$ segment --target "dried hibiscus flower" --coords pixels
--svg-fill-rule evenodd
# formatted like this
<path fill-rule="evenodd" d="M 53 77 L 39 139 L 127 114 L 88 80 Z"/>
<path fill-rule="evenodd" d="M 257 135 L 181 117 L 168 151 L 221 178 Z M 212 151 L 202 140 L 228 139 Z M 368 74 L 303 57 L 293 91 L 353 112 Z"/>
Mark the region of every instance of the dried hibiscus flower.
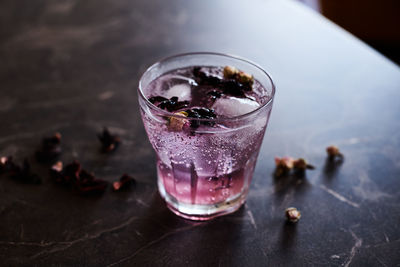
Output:
<path fill-rule="evenodd" d="M 296 160 L 290 157 L 286 157 L 278 158 L 280 157 L 275 157 L 275 165 L 276 163 L 275 175 L 278 177 L 287 174 L 293 169 L 298 172 L 303 172 L 307 169 L 315 169 L 315 167 L 307 162 L 306 160 L 302 158 L 296 159 Z"/>
<path fill-rule="evenodd" d="M 292 222 L 290 223 L 295 223 L 301 218 L 301 214 L 300 211 L 293 207 L 290 207 L 285 210 L 285 214 L 287 221 Z"/>
<path fill-rule="evenodd" d="M 79 174 L 81 170 L 81 165 L 78 161 L 74 160 L 74 161 L 64 167 L 66 168 L 63 169 L 63 173 L 64 181 L 67 183 L 75 183 L 79 178 Z"/>
<path fill-rule="evenodd" d="M 251 75 L 245 72 L 241 71 L 234 67 L 230 66 L 225 66 L 223 70 L 224 78 L 229 79 L 234 79 L 239 83 L 247 85 L 251 87 L 252 86 L 254 82 L 254 78 L 253 75 Z"/>
<path fill-rule="evenodd" d="M 44 138 L 42 141 L 42 144 L 40 149 L 36 151 L 36 157 L 38 161 L 43 162 L 50 162 L 54 160 L 60 155 L 62 151 L 61 146 L 61 134 L 57 132 L 53 136 Z"/>
<path fill-rule="evenodd" d="M 305 171 L 307 169 L 315 169 L 315 167 L 307 162 L 304 158 L 300 158 L 298 159 L 293 161 L 293 166 L 296 170 L 301 171 Z"/>
<path fill-rule="evenodd" d="M 98 193 L 103 193 L 107 187 L 108 186 L 108 182 L 104 180 L 96 178 L 93 174 L 88 172 L 84 170 L 81 170 L 79 174 L 78 179 L 76 183 L 76 185 L 80 193 L 86 194 L 90 193 L 91 194 Z"/>
<path fill-rule="evenodd" d="M 35 184 L 40 184 L 41 182 L 41 178 L 36 174 L 31 172 L 31 168 L 29 163 L 27 159 L 24 159 L 24 161 L 22 167 L 15 164 L 11 162 L 8 164 L 12 164 L 10 170 L 11 178 L 24 183 Z"/>
<path fill-rule="evenodd" d="M 285 157 L 279 158 L 280 157 L 275 157 L 275 165 L 276 163 L 275 175 L 278 176 L 278 177 L 288 173 L 293 167 L 293 162 L 294 162 L 293 158 L 289 157 Z"/>
<path fill-rule="evenodd" d="M 55 181 L 55 182 L 59 183 L 63 183 L 64 181 L 64 177 L 62 172 L 63 170 L 63 163 L 61 161 L 57 161 L 50 169 L 50 175 Z"/>
<path fill-rule="evenodd" d="M 232 66 L 225 66 L 223 70 L 223 74 L 226 79 L 235 78 L 235 77 L 239 72 L 240 71 L 236 68 Z"/>
<path fill-rule="evenodd" d="M 174 96 L 169 99 L 159 96 L 157 96 L 149 98 L 149 101 L 154 104 L 158 106 L 159 108 L 168 110 L 169 112 L 173 112 L 178 110 L 184 108 L 188 107 L 189 103 L 189 101 L 178 101 L 178 97 Z"/>
<path fill-rule="evenodd" d="M 14 164 L 14 163 L 11 156 L 7 156 L 9 157 L 1 157 L 0 160 L 0 174 L 8 172 L 18 167 Z"/>
<path fill-rule="evenodd" d="M 224 77 L 222 78 L 208 73 L 204 68 L 200 67 L 193 67 L 193 74 L 195 78 L 197 84 L 204 86 L 208 86 L 218 88 L 221 94 L 229 95 L 237 97 L 246 98 L 245 91 L 251 91 L 252 89 L 253 77 L 243 72 L 241 72 L 237 69 L 233 67 L 228 66 L 224 68 Z"/>
<path fill-rule="evenodd" d="M 328 159 L 332 161 L 337 158 L 340 160 L 343 160 L 344 157 L 342 153 L 340 152 L 338 147 L 333 145 L 332 145 L 326 148 L 326 150 L 328 155 Z"/>
<path fill-rule="evenodd" d="M 117 148 L 121 141 L 119 137 L 116 135 L 112 135 L 106 127 L 104 127 L 103 132 L 100 134 L 98 134 L 98 137 L 100 141 L 102 144 L 102 151 L 106 153 L 106 152 L 110 152 L 115 150 Z"/>
<path fill-rule="evenodd" d="M 79 192 L 83 194 L 103 193 L 106 189 L 108 185 L 108 182 L 104 180 L 96 178 L 93 174 L 86 171 L 81 168 L 81 164 L 76 160 L 71 163 L 67 165 L 63 168 L 62 162 L 58 162 L 51 167 L 50 171 L 51 175 L 55 182 L 67 185 L 70 185 L 78 189 Z"/>
<path fill-rule="evenodd" d="M 172 116 L 168 118 L 168 129 L 171 131 L 181 131 L 184 127 L 185 125 L 189 123 L 189 121 L 184 117 L 188 117 L 188 113 L 184 111 L 180 111 L 180 112 L 173 113 L 183 118 L 174 117 Z"/>
<path fill-rule="evenodd" d="M 113 182 L 113 187 L 114 191 L 121 191 L 130 187 L 136 183 L 135 179 L 126 174 L 125 174 L 117 181 Z"/>

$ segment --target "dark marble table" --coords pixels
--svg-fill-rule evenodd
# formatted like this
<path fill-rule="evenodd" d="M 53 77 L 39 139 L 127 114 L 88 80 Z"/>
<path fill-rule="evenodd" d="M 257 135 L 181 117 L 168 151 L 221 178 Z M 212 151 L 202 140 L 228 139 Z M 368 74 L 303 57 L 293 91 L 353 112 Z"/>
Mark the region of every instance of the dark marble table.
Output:
<path fill-rule="evenodd" d="M 33 170 L 43 178 L 41 186 L 19 183 L 4 174 L 0 176 L 0 266 L 285 266 L 400 266 L 400 104 L 400 69 L 396 65 L 330 22 L 295 2 L 284 0 L 234 2 L 230 1 L 94 0 L 89 1 L 67 0 L 1 0 L 0 8 L 0 156 L 12 155 L 17 162 L 29 157 Z M 136 92 L 139 77 L 146 67 L 162 57 L 177 53 L 202 50 L 237 54 L 259 63 L 271 73 L 277 85 L 277 92 L 272 115 L 257 166 L 247 203 L 236 213 L 204 223 L 194 222 L 178 218 L 166 208 L 156 189 L 155 156 L 147 139 L 139 116 Z M 125 172 L 135 177 L 138 183 L 132 190 L 115 193 L 109 188 L 102 196 L 86 197 L 54 183 L 48 173 L 49 165 L 36 163 L 33 155 L 42 137 L 57 132 L 62 133 L 64 151 L 60 159 L 67 163 L 77 158 L 86 169 L 111 182 Z M 301 179 L 295 177 L 273 178 L 274 156 L 306 157 L 316 168 Z M 101 154 L 96 134 L 106 125 L 124 140 L 118 150 L 111 154 Z M 330 144 L 337 144 L 345 155 L 345 161 L 337 166 L 327 163 L 325 149 Z M 285 224 L 284 209 L 293 205 L 302 211 L 302 219 L 295 225 Z"/>

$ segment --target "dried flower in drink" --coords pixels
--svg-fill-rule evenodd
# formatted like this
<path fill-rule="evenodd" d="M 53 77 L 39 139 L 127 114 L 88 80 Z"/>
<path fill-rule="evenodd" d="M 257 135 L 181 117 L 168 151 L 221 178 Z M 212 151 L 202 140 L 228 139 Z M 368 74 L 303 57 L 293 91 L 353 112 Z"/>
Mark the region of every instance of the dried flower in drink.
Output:
<path fill-rule="evenodd" d="M 294 223 L 298 221 L 301 218 L 301 214 L 299 210 L 298 210 L 294 207 L 290 207 L 285 210 L 286 219 L 290 222 Z"/>
<path fill-rule="evenodd" d="M 160 96 L 153 96 L 155 97 L 150 97 L 148 100 L 153 104 L 159 103 L 163 101 L 168 100 L 167 98 Z"/>
<path fill-rule="evenodd" d="M 240 71 L 237 75 L 237 80 L 241 83 L 247 85 L 252 86 L 254 82 L 254 78 L 253 75 L 246 73 L 242 71 Z"/>
<path fill-rule="evenodd" d="M 218 91 L 220 91 L 220 95 L 214 92 L 211 94 L 213 98 L 219 98 L 222 94 L 227 95 L 244 98 L 246 97 L 245 91 L 251 91 L 254 78 L 250 75 L 243 72 L 242 73 L 234 67 L 226 66 L 224 69 L 224 77 L 222 78 L 209 73 L 207 73 L 206 69 L 202 67 L 194 67 L 193 72 L 195 79 L 197 84 L 203 86 L 210 86 L 214 88 L 218 88 Z"/>
<path fill-rule="evenodd" d="M 174 96 L 169 99 L 163 101 L 158 104 L 157 106 L 162 109 L 166 109 L 167 111 L 172 112 L 186 107 L 189 105 L 189 101 L 179 101 L 179 98 L 175 96 Z"/>
<path fill-rule="evenodd" d="M 130 176 L 126 174 L 125 174 L 117 181 L 113 182 L 113 187 L 114 191 L 121 191 L 128 188 L 132 186 L 136 183 L 135 179 Z"/>
<path fill-rule="evenodd" d="M 204 68 L 198 66 L 193 68 L 193 74 L 195 78 L 197 84 L 202 85 L 219 86 L 222 81 L 222 80 L 220 77 L 209 74 L 208 75 L 204 69 Z"/>
<path fill-rule="evenodd" d="M 153 96 L 155 97 L 150 97 L 148 100 L 153 104 L 162 109 L 172 112 L 188 107 L 189 103 L 189 101 L 178 101 L 179 98 L 175 96 L 174 96 L 169 99 L 166 98 L 161 96 Z"/>
<path fill-rule="evenodd" d="M 297 170 L 303 171 L 307 169 L 314 169 L 316 168 L 312 165 L 308 164 L 306 160 L 304 158 L 300 158 L 298 159 L 293 161 L 293 167 Z"/>
<path fill-rule="evenodd" d="M 216 118 L 216 115 L 214 110 L 213 109 L 203 108 L 192 108 L 184 111 L 189 115 L 186 116 L 190 118 L 201 119 L 207 119 L 211 120 Z M 198 128 L 201 124 L 204 125 L 213 126 L 215 122 L 209 121 L 191 120 L 190 123 L 190 127 L 194 129 Z"/>
<path fill-rule="evenodd" d="M 210 96 L 212 96 L 210 97 L 214 100 L 221 97 L 222 95 L 223 97 L 223 93 L 221 91 L 215 90 L 211 90 L 213 91 L 210 91 L 206 94 Z"/>
<path fill-rule="evenodd" d="M 174 114 L 179 116 L 183 118 L 174 117 L 172 116 L 168 118 L 168 129 L 172 131 L 181 131 L 184 125 L 188 123 L 188 120 L 184 118 L 188 117 L 188 113 L 185 111 L 175 112 Z"/>
<path fill-rule="evenodd" d="M 344 157 L 342 153 L 340 152 L 338 147 L 333 145 L 329 146 L 326 149 L 328 156 L 329 159 L 332 160 L 336 158 L 342 158 Z"/>
<path fill-rule="evenodd" d="M 220 87 L 222 90 L 223 94 L 237 97 L 242 98 L 246 98 L 245 90 L 246 91 L 250 91 L 251 89 L 251 87 L 245 86 L 237 81 L 232 79 L 230 80 L 223 80 L 225 81 L 221 82 Z"/>
<path fill-rule="evenodd" d="M 236 68 L 231 66 L 225 66 L 223 70 L 223 72 L 224 78 L 228 79 L 235 78 L 236 76 L 239 72 L 240 71 Z"/>
<path fill-rule="evenodd" d="M 98 137 L 102 145 L 102 151 L 106 153 L 106 152 L 110 152 L 115 150 L 117 148 L 121 141 L 119 137 L 119 136 L 111 134 L 107 128 L 105 126 L 101 134 L 98 134 Z"/>
<path fill-rule="evenodd" d="M 242 84 L 250 87 L 250 89 L 254 82 L 254 78 L 253 75 L 250 74 L 242 71 L 240 71 L 236 68 L 231 66 L 225 66 L 223 72 L 225 80 L 226 79 L 233 79 Z"/>

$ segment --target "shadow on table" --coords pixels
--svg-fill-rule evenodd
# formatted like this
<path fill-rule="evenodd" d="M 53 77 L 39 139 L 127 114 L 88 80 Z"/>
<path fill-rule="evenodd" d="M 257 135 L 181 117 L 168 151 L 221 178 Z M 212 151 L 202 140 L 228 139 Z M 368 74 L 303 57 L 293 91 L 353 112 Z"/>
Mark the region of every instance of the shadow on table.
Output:
<path fill-rule="evenodd" d="M 196 237 L 197 248 L 192 252 L 194 257 L 198 259 L 200 263 L 203 258 L 210 258 L 211 256 L 210 266 L 245 266 L 247 263 L 243 256 L 243 247 L 248 246 L 246 238 L 254 235 L 249 233 L 254 231 L 253 226 L 247 221 L 248 217 L 245 206 L 244 204 L 239 210 L 232 214 L 220 217 L 206 223 L 207 225 L 198 231 Z"/>
<path fill-rule="evenodd" d="M 340 169 L 344 161 L 344 159 L 342 158 L 333 160 L 328 158 L 325 161 L 323 169 L 323 174 L 325 182 L 329 183 L 336 177 L 337 177 L 338 172 Z"/>
<path fill-rule="evenodd" d="M 294 244 L 296 239 L 297 231 L 297 227 L 296 223 L 286 222 L 283 225 L 280 235 L 279 240 L 282 251 L 288 251 Z"/>
<path fill-rule="evenodd" d="M 136 229 L 140 232 L 144 240 L 137 250 L 136 260 L 141 260 L 148 259 L 151 255 L 152 251 L 157 250 L 157 253 L 168 253 L 173 262 L 180 265 L 195 262 L 202 263 L 206 257 L 207 262 L 217 266 L 222 258 L 225 266 L 229 263 L 235 263 L 234 260 L 238 253 L 234 253 L 240 249 L 241 236 L 243 225 L 248 225 L 246 222 L 247 217 L 244 206 L 232 214 L 217 218 L 210 221 L 200 222 L 183 219 L 174 214 L 167 207 L 165 203 L 158 193 L 152 196 L 148 207 L 142 216 Z M 160 263 L 164 264 L 163 259 L 157 259 Z M 136 262 L 132 257 L 131 262 Z"/>
<path fill-rule="evenodd" d="M 284 174 L 280 176 L 277 176 L 273 175 L 274 192 L 277 199 L 280 199 L 284 197 L 287 193 L 292 192 L 292 190 L 294 190 L 296 194 L 302 195 L 308 191 L 311 187 L 311 185 L 308 181 L 306 175 L 306 173 L 302 172 L 297 172 L 299 173 L 288 174 Z"/>

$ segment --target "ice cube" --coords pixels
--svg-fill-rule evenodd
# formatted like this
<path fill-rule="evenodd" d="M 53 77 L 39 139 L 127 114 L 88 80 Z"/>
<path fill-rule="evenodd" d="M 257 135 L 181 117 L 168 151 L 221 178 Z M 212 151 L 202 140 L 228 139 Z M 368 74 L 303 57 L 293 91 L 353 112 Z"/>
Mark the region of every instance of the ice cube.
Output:
<path fill-rule="evenodd" d="M 179 98 L 177 99 L 180 101 L 190 101 L 191 99 L 191 88 L 189 84 L 176 84 L 164 92 L 163 96 L 167 98 L 170 98 L 175 96 Z"/>
<path fill-rule="evenodd" d="M 147 92 L 146 95 L 156 96 L 157 95 L 167 97 L 166 94 L 171 95 L 171 98 L 173 93 L 180 93 L 185 92 L 187 98 L 188 91 L 191 92 L 189 91 L 191 90 L 186 90 L 188 86 L 193 85 L 197 85 L 195 81 L 193 79 L 183 76 L 179 75 L 167 74 L 166 75 L 159 77 L 151 82 L 151 83 L 146 89 Z M 175 89 L 169 93 L 168 92 L 168 91 L 176 86 L 177 85 L 186 85 L 186 87 L 185 88 Z M 173 91 L 176 90 L 178 91 Z"/>
<path fill-rule="evenodd" d="M 225 98 L 220 98 L 216 100 L 212 107 L 218 115 L 229 117 L 232 117 L 242 115 L 250 112 L 256 109 L 260 106 L 256 101 L 247 98 L 227 97 L 223 97 Z"/>

